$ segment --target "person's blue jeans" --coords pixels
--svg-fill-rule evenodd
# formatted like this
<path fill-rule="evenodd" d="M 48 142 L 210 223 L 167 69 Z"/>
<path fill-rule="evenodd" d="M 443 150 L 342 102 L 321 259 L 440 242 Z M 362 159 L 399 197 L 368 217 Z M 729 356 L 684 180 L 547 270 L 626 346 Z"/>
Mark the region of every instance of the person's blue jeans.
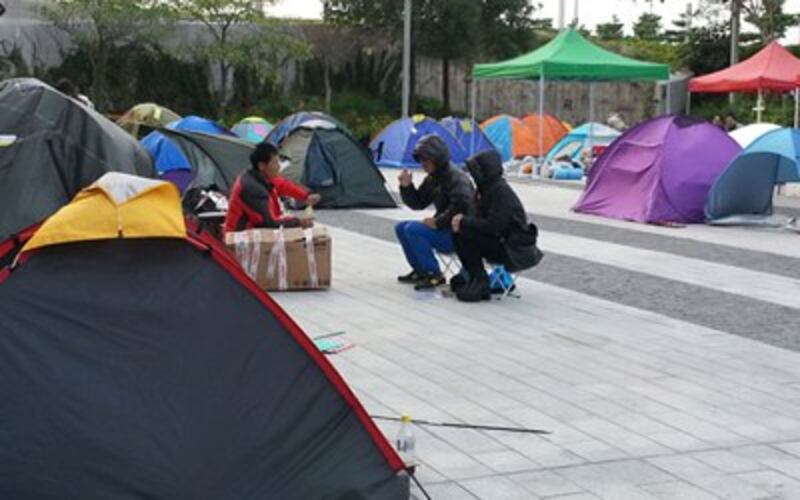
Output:
<path fill-rule="evenodd" d="M 407 260 L 413 269 L 419 273 L 441 274 L 439 264 L 434 254 L 434 249 L 441 253 L 449 254 L 455 252 L 451 230 L 445 229 L 435 230 L 418 221 L 402 221 L 395 225 L 396 235 L 404 251 Z"/>

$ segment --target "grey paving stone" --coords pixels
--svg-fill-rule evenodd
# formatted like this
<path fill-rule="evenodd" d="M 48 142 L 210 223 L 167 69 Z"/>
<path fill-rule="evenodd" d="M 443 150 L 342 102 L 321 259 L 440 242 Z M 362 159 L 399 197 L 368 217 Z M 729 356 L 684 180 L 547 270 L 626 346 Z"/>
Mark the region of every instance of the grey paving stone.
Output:
<path fill-rule="evenodd" d="M 482 500 L 521 500 L 529 498 L 536 500 L 536 497 L 532 497 L 531 493 L 518 484 L 505 477 L 496 476 L 464 481 L 461 483 L 463 487 Z"/>
<path fill-rule="evenodd" d="M 528 491 L 535 495 L 542 497 L 552 497 L 577 494 L 585 492 L 583 488 L 573 483 L 561 475 L 555 473 L 550 471 L 540 471 L 518 474 L 512 474 L 507 477 L 513 481 L 521 485 Z"/>

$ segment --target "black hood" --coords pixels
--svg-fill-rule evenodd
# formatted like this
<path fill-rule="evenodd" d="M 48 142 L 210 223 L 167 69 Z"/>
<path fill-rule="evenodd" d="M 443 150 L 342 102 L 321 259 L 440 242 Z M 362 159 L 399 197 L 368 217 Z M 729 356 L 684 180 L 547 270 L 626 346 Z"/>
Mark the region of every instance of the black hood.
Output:
<path fill-rule="evenodd" d="M 503 169 L 502 160 L 498 152 L 494 150 L 488 150 L 480 153 L 469 159 L 467 163 L 467 167 L 479 190 L 483 191 L 503 177 Z"/>
<path fill-rule="evenodd" d="M 420 161 L 424 159 L 430 160 L 435 164 L 436 168 L 435 173 L 440 174 L 449 166 L 450 160 L 450 152 L 446 142 L 437 135 L 431 134 L 421 138 L 416 145 L 414 151 L 413 156 L 416 161 Z"/>

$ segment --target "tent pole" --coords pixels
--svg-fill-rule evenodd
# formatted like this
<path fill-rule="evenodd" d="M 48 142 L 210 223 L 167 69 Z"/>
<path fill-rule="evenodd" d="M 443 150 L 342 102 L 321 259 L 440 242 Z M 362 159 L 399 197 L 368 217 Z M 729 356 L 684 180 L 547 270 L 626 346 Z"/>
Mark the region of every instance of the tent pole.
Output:
<path fill-rule="evenodd" d="M 473 77 L 471 81 L 471 120 L 470 127 L 477 127 L 476 118 L 477 91 L 478 80 Z M 470 156 L 474 155 L 475 144 L 474 146 L 475 136 L 475 132 L 474 129 L 471 135 L 470 146 Z"/>
<path fill-rule="evenodd" d="M 794 94 L 795 101 L 794 120 L 794 128 L 798 128 L 800 125 L 800 88 L 796 88 Z"/>
<path fill-rule="evenodd" d="M 686 113 L 687 115 L 691 115 L 691 98 L 692 94 L 690 91 L 687 96 Z"/>
<path fill-rule="evenodd" d="M 666 89 L 665 113 L 666 114 L 671 114 L 671 87 L 670 82 L 671 81 L 667 80 L 665 85 Z"/>
<path fill-rule="evenodd" d="M 758 92 L 756 111 L 756 115 L 757 113 L 756 119 L 757 123 L 762 123 L 763 101 L 763 90 L 759 87 Z"/>
<path fill-rule="evenodd" d="M 589 141 L 588 141 L 590 157 L 593 158 L 593 130 L 595 117 L 594 110 L 594 83 L 589 81 L 589 121 L 590 125 L 589 130 Z M 582 150 L 579 159 L 582 159 Z M 586 164 L 585 167 L 589 167 Z"/>
<path fill-rule="evenodd" d="M 540 74 L 539 85 L 539 121 L 538 119 L 539 127 L 539 144 L 539 158 L 540 162 L 544 155 L 543 148 L 543 138 L 544 102 L 545 94 L 544 90 L 545 80 L 543 70 Z"/>

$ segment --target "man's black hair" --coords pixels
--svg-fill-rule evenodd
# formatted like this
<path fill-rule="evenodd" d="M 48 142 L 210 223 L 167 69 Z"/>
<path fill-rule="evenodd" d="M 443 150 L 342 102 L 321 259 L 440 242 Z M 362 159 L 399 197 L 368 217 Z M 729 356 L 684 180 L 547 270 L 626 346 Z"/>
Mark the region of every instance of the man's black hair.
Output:
<path fill-rule="evenodd" d="M 64 94 L 70 97 L 77 98 L 78 94 L 77 89 L 74 83 L 70 80 L 66 78 L 62 78 L 54 85 L 55 89 Z"/>
<path fill-rule="evenodd" d="M 251 165 L 254 170 L 258 170 L 258 164 L 261 162 L 269 162 L 271 159 L 279 154 L 278 148 L 270 142 L 264 141 L 256 146 L 250 157 Z"/>

